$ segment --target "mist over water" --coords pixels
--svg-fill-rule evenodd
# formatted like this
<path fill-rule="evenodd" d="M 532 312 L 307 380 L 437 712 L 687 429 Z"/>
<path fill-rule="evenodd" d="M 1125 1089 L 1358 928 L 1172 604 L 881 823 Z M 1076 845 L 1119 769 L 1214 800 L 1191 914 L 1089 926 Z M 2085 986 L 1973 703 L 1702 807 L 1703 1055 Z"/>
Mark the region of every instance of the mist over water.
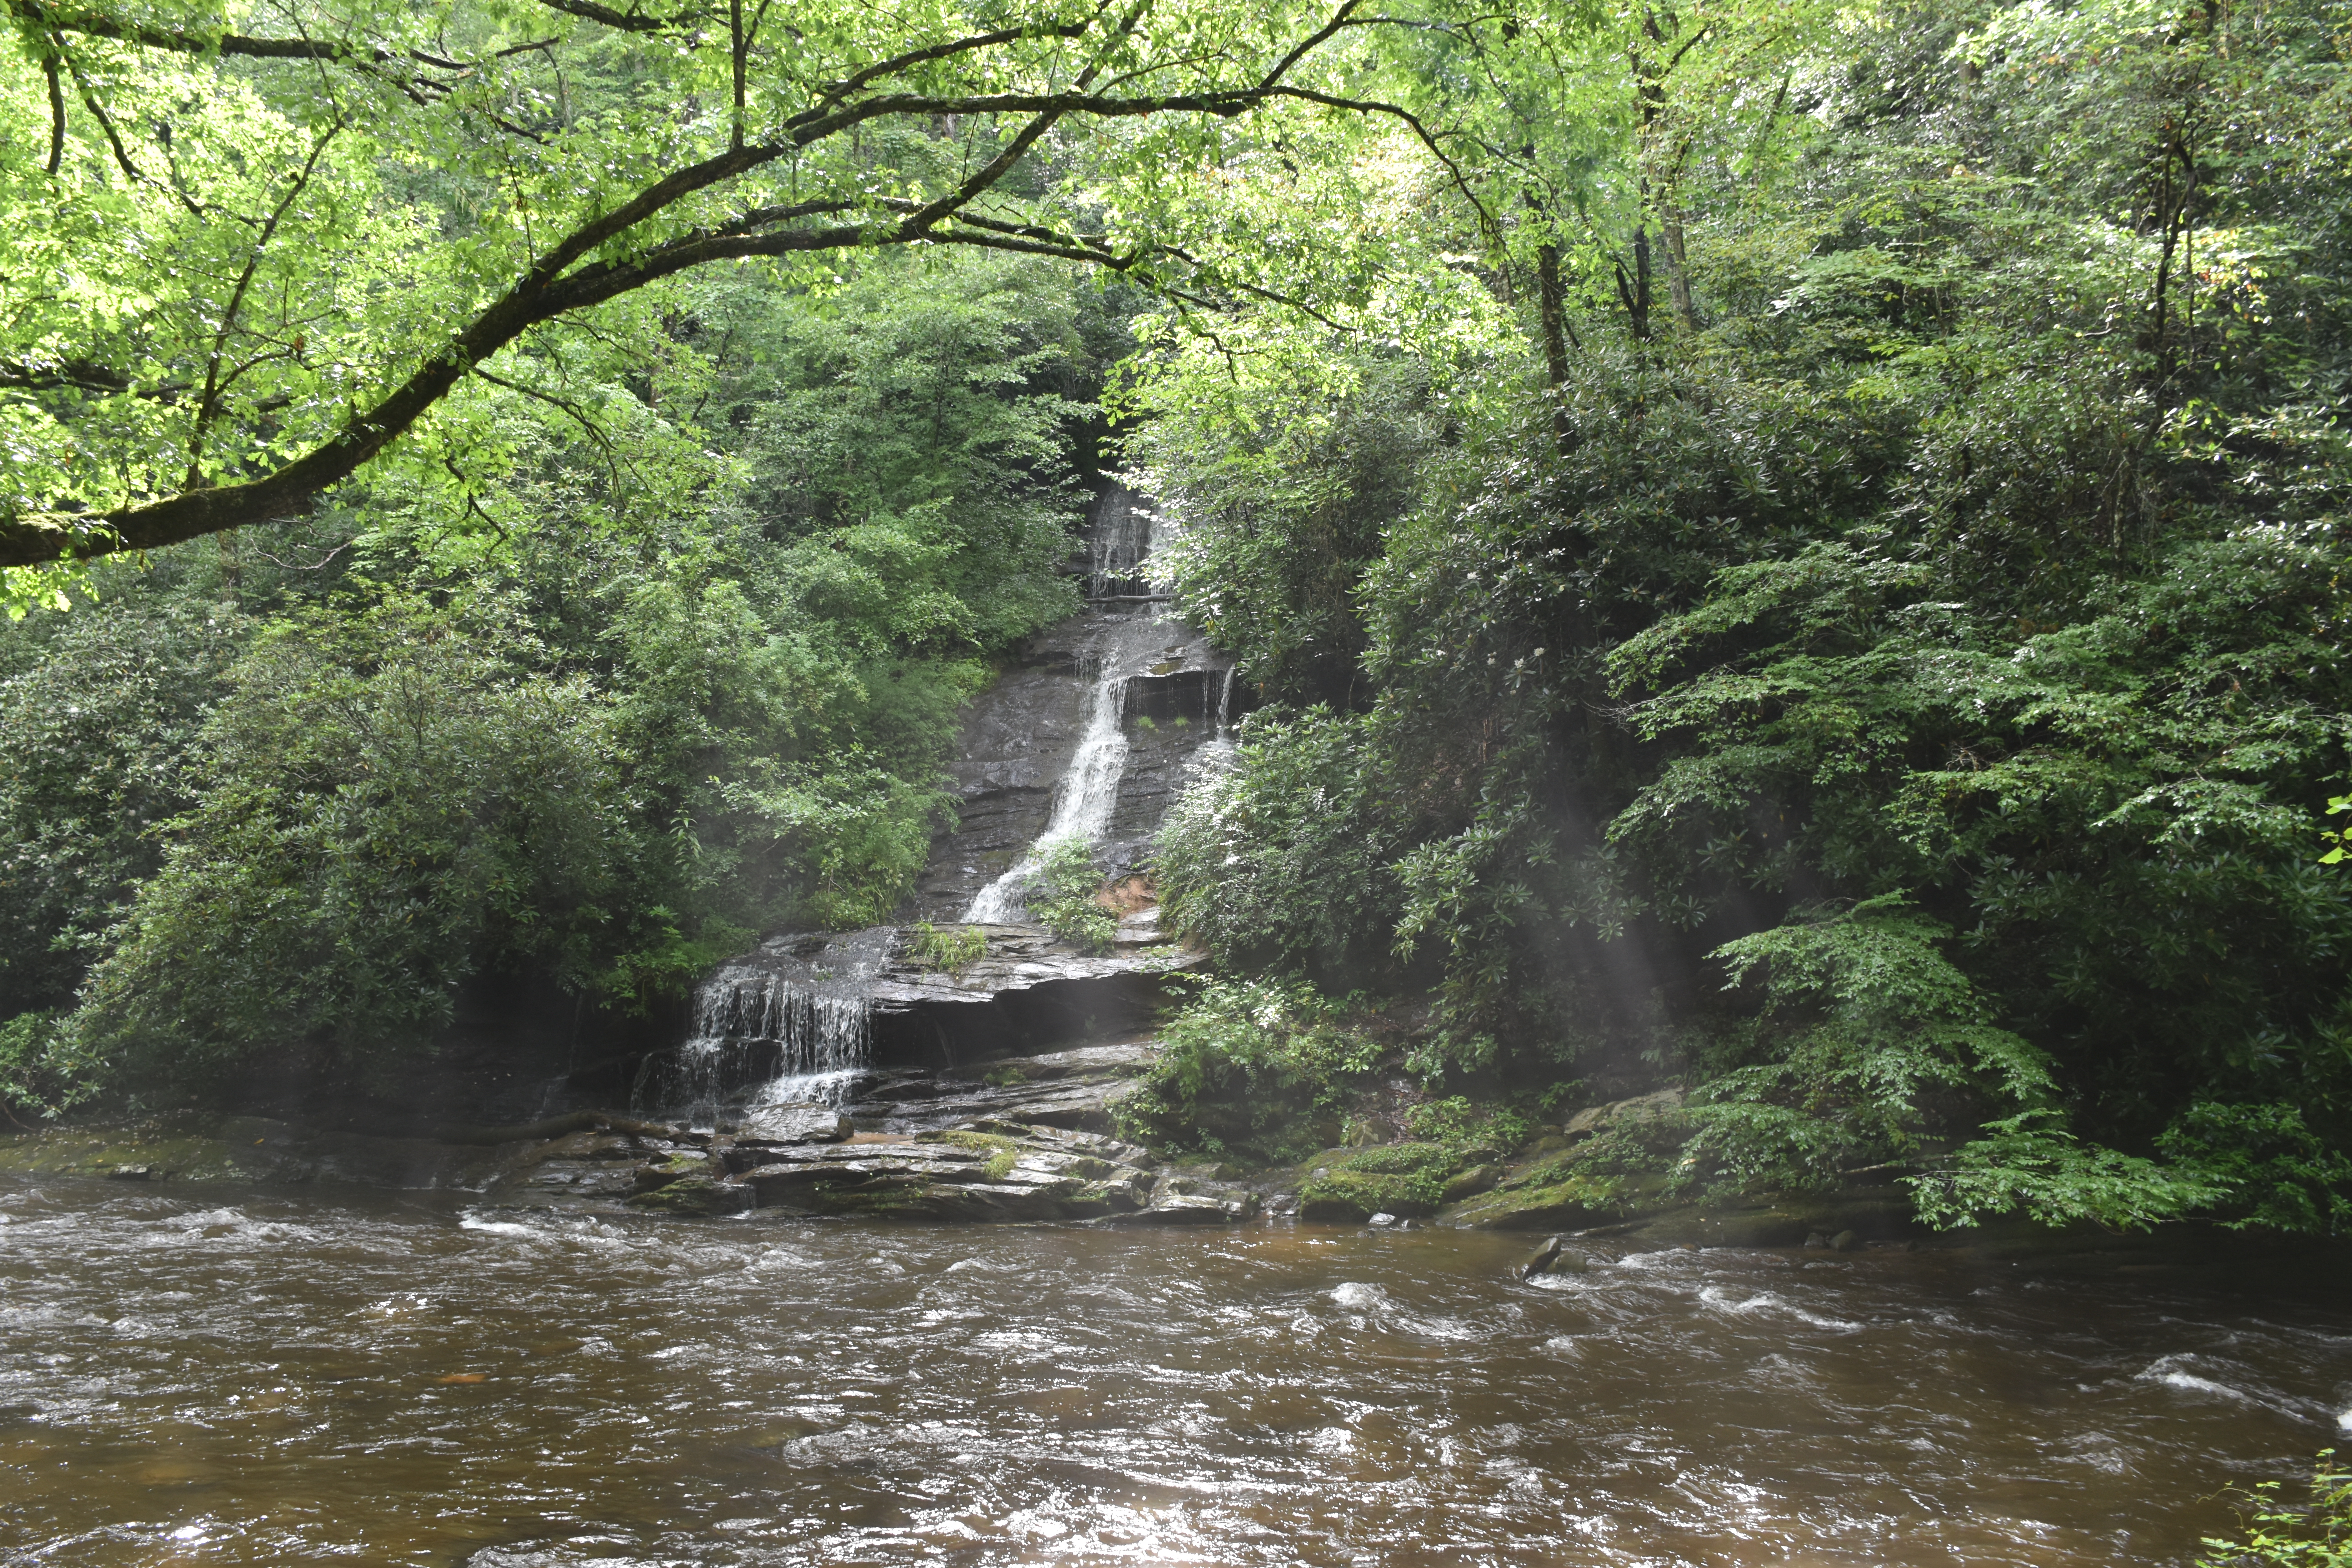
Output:
<path fill-rule="evenodd" d="M 2352 1396 L 2352 1319 L 2307 1279 L 2162 1258 L 1596 1249 L 1591 1273 L 1520 1285 L 1507 1271 L 1527 1239 L 1458 1232 L 1381 1233 L 1268 1225 L 1214 1231 L 1101 1232 L 1065 1226 L 972 1229 L 749 1218 L 705 1222 L 472 1207 L 463 1194 L 263 1192 L 2 1178 L 0 1205 L 0 1561 L 15 1563 L 732 1564 L 1051 1562 L 1969 1564 L 2181 1563 L 2231 1520 L 2221 1486 L 2297 1475 Z"/>

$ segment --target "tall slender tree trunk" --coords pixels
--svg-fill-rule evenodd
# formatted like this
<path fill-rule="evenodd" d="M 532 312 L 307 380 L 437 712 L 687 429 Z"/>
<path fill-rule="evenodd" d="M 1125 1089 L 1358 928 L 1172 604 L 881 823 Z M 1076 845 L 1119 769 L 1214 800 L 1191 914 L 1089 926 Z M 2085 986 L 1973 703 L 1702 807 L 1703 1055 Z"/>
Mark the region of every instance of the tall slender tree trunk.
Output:
<path fill-rule="evenodd" d="M 1630 276 L 1622 262 L 1617 264 L 1617 285 L 1621 300 L 1627 310 L 1633 336 L 1637 341 L 1647 342 L 1651 336 L 1650 320 L 1652 302 L 1652 264 L 1650 241 L 1646 225 L 1641 225 L 1635 230 L 1633 247 L 1634 265 Z"/>
<path fill-rule="evenodd" d="M 1661 206 L 1661 233 L 1665 245 L 1670 295 L 1678 325 L 1684 331 L 1696 331 L 1698 324 L 1690 287 L 1681 211 L 1678 205 L 1670 198 Z"/>
<path fill-rule="evenodd" d="M 1552 422 L 1556 446 L 1563 458 L 1572 451 L 1575 445 L 1565 405 L 1570 331 L 1566 320 L 1563 288 L 1558 246 L 1547 244 L 1538 247 L 1538 312 L 1552 410 Z"/>

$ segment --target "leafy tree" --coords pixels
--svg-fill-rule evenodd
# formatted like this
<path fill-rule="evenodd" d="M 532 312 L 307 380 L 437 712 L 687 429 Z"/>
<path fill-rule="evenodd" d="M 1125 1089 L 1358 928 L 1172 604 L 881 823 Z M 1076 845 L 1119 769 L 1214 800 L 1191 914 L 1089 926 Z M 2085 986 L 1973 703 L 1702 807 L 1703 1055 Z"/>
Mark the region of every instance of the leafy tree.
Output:
<path fill-rule="evenodd" d="M 47 142 L 14 137 L 0 170 L 9 210 L 42 217 L 7 229 L 10 408 L 16 447 L 0 565 L 148 548 L 296 513 L 388 452 L 406 459 L 405 479 L 471 491 L 501 478 L 497 446 L 481 441 L 479 400 L 500 390 L 564 407 L 630 355 L 612 337 L 658 336 L 671 280 L 721 262 L 783 263 L 787 281 L 828 281 L 850 252 L 953 247 L 1049 257 L 1130 275 L 1204 300 L 1260 284 L 1243 237 L 1186 222 L 1161 185 L 1169 168 L 1215 163 L 1307 116 L 1383 110 L 1344 90 L 1346 41 L 1412 20 L 1286 3 L 1003 10 L 951 5 L 887 13 L 848 5 L 631 9 L 581 3 L 262 13 L 253 33 L 225 9 L 86 8 L 8 0 L 17 40 L 5 87 L 16 124 L 49 123 Z"/>
<path fill-rule="evenodd" d="M 1454 332 L 1399 316 L 1394 344 L 1441 388 L 1474 331 L 1489 377 L 1521 393 L 1446 401 L 1451 436 L 1418 450 L 1375 525 L 1379 552 L 1318 591 L 1313 612 L 1361 650 L 1356 721 L 1265 714 L 1240 766 L 1173 816 L 1165 851 L 1176 907 L 1221 952 L 1278 951 L 1302 918 L 1293 889 L 1364 886 L 1367 848 L 1396 889 L 1362 911 L 1373 934 L 1444 964 L 1442 1028 L 1415 1063 L 1465 1083 L 1688 1077 L 1696 1091 L 1667 1170 L 1696 1184 L 1802 1188 L 1866 1171 L 1913 1177 L 1923 1212 L 1948 1223 L 2002 1209 L 2131 1225 L 2199 1209 L 2229 1222 L 2332 1230 L 2345 1193 L 2347 904 L 2310 849 L 2310 806 L 2344 771 L 2343 427 L 2325 401 L 2352 364 L 2342 305 L 2352 212 L 2329 126 L 2347 85 L 2319 8 L 2231 13 L 2101 5 L 2055 11 L 1952 4 L 1881 7 L 1842 22 L 1625 9 L 1594 24 L 1558 89 L 1512 75 L 1502 23 L 1417 36 L 1433 56 L 1492 62 L 1454 164 L 1468 189 L 1429 181 L 1384 264 L 1557 242 L 1559 289 L 1492 265 L 1486 284 L 1537 354 L 1512 352 L 1482 306 Z M 1326 406 L 1342 374 L 1286 379 L 1266 367 L 1349 361 L 1332 327 L 1265 319 L 1219 337 L 1257 355 L 1237 368 L 1202 350 L 1163 361 L 1153 408 L 1223 407 L 1218 424 L 1162 422 L 1143 443 L 1158 473 L 1203 473 Z M 1270 507 L 1236 530 L 1212 510 L 1173 580 L 1202 616 L 1281 600 L 1311 523 Z M 1474 161 L 1471 128 L 1545 121 L 1605 82 L 1609 38 L 1636 39 L 1623 119 L 1570 118 Z M 1314 782 L 1379 781 L 1323 822 L 1274 808 L 1310 754 Z M 1672 223 L 1670 310 L 1643 307 L 1632 239 Z M 1569 241 L 1601 192 L 1625 194 L 1591 240 Z M 1576 342 L 1549 320 L 1584 300 Z M 1489 201 L 1516 167 L 1530 195 Z"/>

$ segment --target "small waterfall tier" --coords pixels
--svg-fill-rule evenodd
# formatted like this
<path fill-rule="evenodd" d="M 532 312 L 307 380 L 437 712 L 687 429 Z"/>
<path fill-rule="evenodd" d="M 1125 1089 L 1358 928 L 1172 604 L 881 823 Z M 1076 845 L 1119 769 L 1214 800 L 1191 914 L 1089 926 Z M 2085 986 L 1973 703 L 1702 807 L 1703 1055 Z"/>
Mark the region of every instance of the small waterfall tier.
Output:
<path fill-rule="evenodd" d="M 1051 846 L 1073 838 L 1093 847 L 1106 837 L 1117 807 L 1131 747 L 1127 726 L 1129 681 L 1160 660 L 1170 630 L 1150 613 L 1105 621 L 1081 663 L 1081 679 L 1090 678 L 1086 726 L 1053 792 L 1049 816 L 1041 833 L 1010 867 L 980 891 L 961 916 L 967 922 L 1005 922 L 1025 918 L 1021 896 Z"/>
<path fill-rule="evenodd" d="M 894 952 L 896 931 L 885 927 L 832 936 L 787 934 L 771 938 L 754 952 L 724 965 L 697 988 L 692 1035 L 673 1055 L 656 1059 L 635 1097 L 640 1110 L 707 1129 L 763 1106 L 804 1102 L 837 1104 L 850 1094 L 872 1057 L 871 986 Z"/>
<path fill-rule="evenodd" d="M 1112 600 L 1156 597 L 1144 574 L 1144 564 L 1152 551 L 1156 515 L 1141 499 L 1123 488 L 1115 487 L 1106 491 L 1094 507 L 1089 520 L 1087 595 L 1091 600 Z"/>

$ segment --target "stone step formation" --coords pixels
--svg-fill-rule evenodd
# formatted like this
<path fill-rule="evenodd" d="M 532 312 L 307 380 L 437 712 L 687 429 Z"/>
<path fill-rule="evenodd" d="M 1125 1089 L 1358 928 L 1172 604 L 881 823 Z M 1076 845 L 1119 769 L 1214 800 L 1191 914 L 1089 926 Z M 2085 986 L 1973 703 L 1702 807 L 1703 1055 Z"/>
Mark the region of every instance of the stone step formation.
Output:
<path fill-rule="evenodd" d="M 1204 962 L 1163 939 L 1152 906 L 1127 909 L 1108 952 L 1082 952 L 1027 921 L 1024 899 L 1048 847 L 1071 837 L 1086 843 L 1110 877 L 1134 872 L 1173 796 L 1198 767 L 1219 765 L 1234 713 L 1232 664 L 1150 602 L 1147 564 L 1160 521 L 1139 498 L 1115 489 L 1097 506 L 1084 564 L 1089 607 L 1043 635 L 967 715 L 956 777 L 961 821 L 939 841 L 909 908 L 910 923 L 843 933 L 778 933 L 719 969 L 698 989 L 691 1036 L 639 1075 L 632 1112 L 679 1129 L 674 1140 L 640 1138 L 624 1173 L 605 1168 L 626 1143 L 542 1162 L 533 1186 L 688 1213 L 756 1205 L 810 1212 L 1159 1223 L 1225 1221 L 1256 1211 L 1254 1194 L 1197 1190 L 1197 1177 L 1162 1176 L 1140 1149 L 1116 1142 L 1113 1107 L 1151 1059 L 1136 1037 L 1169 999 L 1165 977 Z M 910 921 L 951 921 L 971 955 L 946 968 Z"/>

